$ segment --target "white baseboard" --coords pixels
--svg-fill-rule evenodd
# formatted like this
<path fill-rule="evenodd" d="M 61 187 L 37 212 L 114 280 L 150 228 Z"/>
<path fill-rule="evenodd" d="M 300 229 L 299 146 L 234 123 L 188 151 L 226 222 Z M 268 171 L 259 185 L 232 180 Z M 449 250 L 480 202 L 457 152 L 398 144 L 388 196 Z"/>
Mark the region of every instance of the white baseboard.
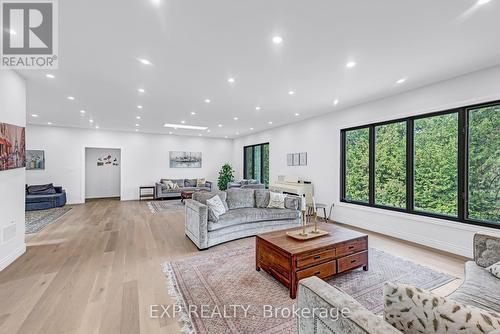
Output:
<path fill-rule="evenodd" d="M 0 272 L 12 263 L 18 258 L 26 252 L 26 244 L 24 243 L 16 249 L 11 253 L 5 257 L 1 259 L 0 260 Z"/>

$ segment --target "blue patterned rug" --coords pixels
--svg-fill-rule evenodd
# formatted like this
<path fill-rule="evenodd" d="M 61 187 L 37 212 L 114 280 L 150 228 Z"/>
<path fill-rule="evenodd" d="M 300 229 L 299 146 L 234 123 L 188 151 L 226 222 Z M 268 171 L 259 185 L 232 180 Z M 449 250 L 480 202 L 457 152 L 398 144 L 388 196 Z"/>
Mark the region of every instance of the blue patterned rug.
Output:
<path fill-rule="evenodd" d="M 47 226 L 55 222 L 73 208 L 69 207 L 64 207 L 55 208 L 51 209 L 31 211 L 25 212 L 25 233 L 30 234 L 39 232 Z"/>

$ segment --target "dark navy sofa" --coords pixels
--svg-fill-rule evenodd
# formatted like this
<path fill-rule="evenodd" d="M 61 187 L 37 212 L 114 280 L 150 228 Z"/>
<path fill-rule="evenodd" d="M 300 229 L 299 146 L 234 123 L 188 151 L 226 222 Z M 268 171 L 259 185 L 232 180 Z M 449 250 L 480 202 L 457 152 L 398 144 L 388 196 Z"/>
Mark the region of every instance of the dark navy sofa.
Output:
<path fill-rule="evenodd" d="M 29 211 L 41 210 L 65 206 L 66 202 L 66 192 L 62 187 L 56 186 L 55 187 L 51 184 L 47 185 L 35 186 L 26 186 L 26 193 L 25 210 Z"/>

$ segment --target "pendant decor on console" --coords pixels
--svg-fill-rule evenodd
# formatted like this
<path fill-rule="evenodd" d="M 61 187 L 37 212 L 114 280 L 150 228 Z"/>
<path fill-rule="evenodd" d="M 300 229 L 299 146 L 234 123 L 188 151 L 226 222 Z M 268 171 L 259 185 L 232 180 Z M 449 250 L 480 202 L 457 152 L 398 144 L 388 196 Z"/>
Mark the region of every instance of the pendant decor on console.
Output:
<path fill-rule="evenodd" d="M 0 123 L 0 171 L 25 167 L 26 160 L 25 139 L 25 127 L 22 127 L 5 123 Z"/>

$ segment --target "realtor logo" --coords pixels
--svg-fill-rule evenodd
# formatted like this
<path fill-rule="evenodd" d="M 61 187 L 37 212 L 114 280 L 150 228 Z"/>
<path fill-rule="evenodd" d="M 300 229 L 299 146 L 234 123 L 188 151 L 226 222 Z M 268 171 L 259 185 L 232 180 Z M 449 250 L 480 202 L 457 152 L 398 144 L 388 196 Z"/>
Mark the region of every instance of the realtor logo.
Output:
<path fill-rule="evenodd" d="M 12 69 L 55 69 L 58 65 L 58 58 L 57 54 L 58 50 L 58 24 L 57 5 L 56 0 L 32 0 L 28 2 L 17 0 L 0 0 L 1 8 L 2 29 L 1 50 L 1 67 Z"/>

